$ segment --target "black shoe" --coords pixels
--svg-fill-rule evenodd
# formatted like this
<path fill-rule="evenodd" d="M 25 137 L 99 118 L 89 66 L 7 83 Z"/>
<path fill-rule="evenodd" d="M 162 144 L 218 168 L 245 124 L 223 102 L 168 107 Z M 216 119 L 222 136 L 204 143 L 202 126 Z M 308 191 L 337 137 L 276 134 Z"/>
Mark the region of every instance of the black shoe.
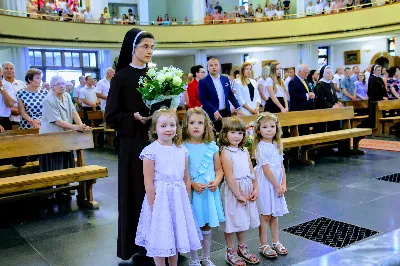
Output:
<path fill-rule="evenodd" d="M 136 266 L 150 266 L 155 265 L 153 258 L 145 256 L 143 256 L 137 255 L 133 257 L 133 265 Z"/>

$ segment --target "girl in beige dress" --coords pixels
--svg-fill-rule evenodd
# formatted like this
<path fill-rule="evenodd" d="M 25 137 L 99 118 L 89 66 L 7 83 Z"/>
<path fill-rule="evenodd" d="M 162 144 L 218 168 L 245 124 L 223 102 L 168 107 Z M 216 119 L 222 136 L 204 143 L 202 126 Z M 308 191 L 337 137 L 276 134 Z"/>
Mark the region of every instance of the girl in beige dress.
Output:
<path fill-rule="evenodd" d="M 259 260 L 256 255 L 250 252 L 247 246 L 245 232 L 251 228 L 255 228 L 260 225 L 259 216 L 256 201 L 258 194 L 258 187 L 249 153 L 245 147 L 247 142 L 246 131 L 246 127 L 243 121 L 236 117 L 231 117 L 226 120 L 221 131 L 219 142 L 221 149 L 221 160 L 225 176 L 225 181 L 223 185 L 223 201 L 225 213 L 225 239 L 228 247 L 226 252 L 225 261 L 229 264 L 235 266 L 243 266 L 247 263 L 252 264 L 258 264 Z M 236 232 L 238 243 L 237 251 L 234 247 L 234 236 Z"/>

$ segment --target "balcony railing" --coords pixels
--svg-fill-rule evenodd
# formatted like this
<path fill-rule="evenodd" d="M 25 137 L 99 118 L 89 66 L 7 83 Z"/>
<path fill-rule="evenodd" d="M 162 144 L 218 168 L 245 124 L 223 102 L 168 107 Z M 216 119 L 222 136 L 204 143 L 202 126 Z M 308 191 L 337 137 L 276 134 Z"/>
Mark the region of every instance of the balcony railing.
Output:
<path fill-rule="evenodd" d="M 235 17 L 218 20 L 213 20 L 211 19 L 199 21 L 133 21 L 116 19 L 115 17 L 108 20 L 92 19 L 85 21 L 83 17 L 78 18 L 66 16 L 58 16 L 58 12 L 54 10 L 54 13 L 50 14 L 44 12 L 30 13 L 12 10 L 0 9 L 0 14 L 24 17 L 28 17 L 34 19 L 40 19 L 52 21 L 59 21 L 79 23 L 89 23 L 109 25 L 158 25 L 162 26 L 193 25 L 204 25 L 227 24 L 243 23 L 260 22 L 282 20 L 298 18 L 304 18 L 318 16 L 334 15 L 339 13 L 356 11 L 360 9 L 391 4 L 400 2 L 400 0 L 380 0 L 375 2 L 361 5 L 354 5 L 350 7 L 344 7 L 337 9 L 332 8 L 328 15 L 324 9 L 321 13 L 308 13 L 290 14 L 279 16 L 267 17 L 269 16 L 256 17 L 252 16 L 242 17 Z"/>

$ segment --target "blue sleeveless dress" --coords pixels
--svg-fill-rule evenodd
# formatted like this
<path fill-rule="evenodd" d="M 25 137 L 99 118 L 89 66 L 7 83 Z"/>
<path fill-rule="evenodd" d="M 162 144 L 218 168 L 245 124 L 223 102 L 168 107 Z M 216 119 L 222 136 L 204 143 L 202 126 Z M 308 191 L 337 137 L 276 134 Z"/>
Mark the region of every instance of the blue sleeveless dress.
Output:
<path fill-rule="evenodd" d="M 215 179 L 214 160 L 213 155 L 219 151 L 219 149 L 215 142 L 210 143 L 194 144 L 188 143 L 184 143 L 184 145 L 189 151 L 189 170 L 191 181 L 207 185 L 211 181 Z M 214 192 L 212 192 L 207 188 L 200 194 L 192 190 L 192 204 L 197 222 L 201 228 L 207 224 L 211 227 L 218 227 L 221 222 L 224 222 L 224 214 L 220 192 L 219 188 Z"/>

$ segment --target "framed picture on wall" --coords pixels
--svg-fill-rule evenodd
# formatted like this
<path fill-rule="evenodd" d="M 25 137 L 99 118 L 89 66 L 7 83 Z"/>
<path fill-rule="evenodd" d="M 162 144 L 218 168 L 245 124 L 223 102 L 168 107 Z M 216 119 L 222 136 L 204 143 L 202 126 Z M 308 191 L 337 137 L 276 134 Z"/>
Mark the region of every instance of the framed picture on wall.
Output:
<path fill-rule="evenodd" d="M 345 51 L 344 54 L 344 59 L 345 65 L 349 65 L 360 64 L 361 60 L 360 59 L 360 50 L 354 50 L 350 51 Z"/>
<path fill-rule="evenodd" d="M 262 67 L 266 66 L 270 66 L 270 64 L 277 61 L 278 60 L 263 60 L 261 65 Z"/>

